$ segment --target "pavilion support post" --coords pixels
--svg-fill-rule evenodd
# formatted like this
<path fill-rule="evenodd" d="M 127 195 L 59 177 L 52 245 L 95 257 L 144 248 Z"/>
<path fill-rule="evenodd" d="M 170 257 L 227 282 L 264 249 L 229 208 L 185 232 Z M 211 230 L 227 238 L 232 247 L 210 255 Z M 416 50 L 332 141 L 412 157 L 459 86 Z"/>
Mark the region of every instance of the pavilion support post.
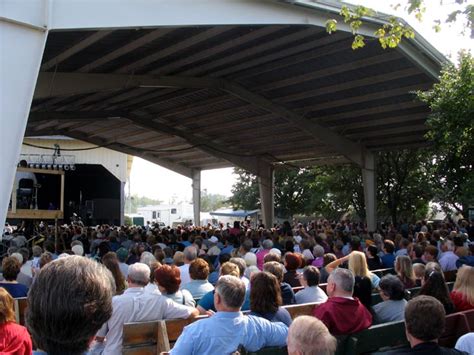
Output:
<path fill-rule="evenodd" d="M 362 177 L 364 188 L 364 197 L 366 214 L 366 218 L 368 231 L 376 232 L 377 224 L 377 215 L 376 196 L 377 186 L 376 182 L 375 155 L 368 151 L 364 151 L 363 156 Z"/>
<path fill-rule="evenodd" d="M 274 171 L 273 167 L 269 164 L 259 164 L 257 171 L 261 205 L 263 220 L 263 222 L 266 228 L 270 228 L 273 227 L 274 217 Z"/>
<path fill-rule="evenodd" d="M 201 170 L 197 169 L 193 169 L 192 174 L 193 205 L 194 225 L 199 227 L 200 223 L 201 201 Z"/>
<path fill-rule="evenodd" d="M 47 29 L 4 17 L 0 17 L 0 52 L 2 56 L 0 67 L 0 91 L 1 95 L 0 106 L 0 152 L 2 159 L 2 169 L 0 169 L 0 224 L 5 221 L 16 170 L 26 127 L 27 121 L 47 37 Z M 23 13 L 27 19 L 27 11 L 34 12 L 36 8 L 32 6 L 23 8 Z"/>

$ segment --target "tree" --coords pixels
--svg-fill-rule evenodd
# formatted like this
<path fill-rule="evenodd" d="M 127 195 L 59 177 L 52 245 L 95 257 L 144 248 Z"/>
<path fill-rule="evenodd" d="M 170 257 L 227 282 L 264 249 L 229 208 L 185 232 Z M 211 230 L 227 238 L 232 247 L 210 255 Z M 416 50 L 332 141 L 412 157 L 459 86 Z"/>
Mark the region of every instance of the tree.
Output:
<path fill-rule="evenodd" d="M 374 36 L 378 39 L 382 48 L 393 48 L 397 47 L 403 38 L 414 38 L 415 33 L 411 27 L 405 22 L 394 16 L 390 16 L 386 19 L 386 23 L 381 26 L 374 32 Z M 464 28 L 469 30 L 471 34 L 471 38 L 474 38 L 474 5 L 470 4 L 467 0 L 457 0 L 454 2 L 448 2 L 444 0 L 440 0 L 441 5 L 448 4 L 456 7 L 445 13 L 445 18 L 440 18 L 434 21 L 433 26 L 436 32 L 440 31 L 443 23 L 447 24 L 459 21 L 463 22 Z M 357 49 L 365 46 L 365 37 L 359 33 L 359 29 L 364 25 L 365 18 L 376 15 L 376 11 L 364 6 L 345 5 L 341 7 L 340 15 L 343 19 L 350 27 L 354 36 L 352 48 Z M 407 0 L 403 2 L 405 11 L 409 14 L 414 14 L 418 21 L 422 21 L 423 15 L 426 10 L 425 0 Z M 326 23 L 326 31 L 331 34 L 337 30 L 337 19 L 329 19 Z M 397 3 L 392 6 L 395 10 L 401 7 L 403 3 Z"/>
<path fill-rule="evenodd" d="M 317 215 L 336 220 L 349 211 L 353 211 L 360 219 L 365 219 L 365 207 L 363 185 L 360 167 L 350 164 L 341 166 L 320 166 L 309 169 L 293 169 L 289 168 L 277 170 L 275 174 L 275 211 L 278 216 L 287 217 L 297 214 L 310 215 Z M 425 218 L 428 212 L 429 202 L 433 195 L 430 183 L 431 157 L 425 150 L 404 150 L 377 153 L 378 214 L 381 218 L 397 223 L 400 218 Z M 233 195 L 230 200 L 235 208 L 253 209 L 259 207 L 258 185 L 256 177 L 240 169 L 236 169 L 239 178 L 232 191 Z"/>
<path fill-rule="evenodd" d="M 307 212 L 310 204 L 311 196 L 310 192 L 311 188 L 310 182 L 315 179 L 312 171 L 307 169 L 295 169 L 287 167 L 275 170 L 275 212 L 277 216 L 288 217 L 294 214 L 301 214 Z M 257 179 L 255 175 L 249 173 L 242 169 L 236 168 L 233 172 L 238 175 L 238 179 L 232 190 L 232 196 L 229 201 L 236 210 L 240 208 L 250 210 L 260 208 L 261 204 Z"/>
<path fill-rule="evenodd" d="M 474 58 L 468 52 L 460 52 L 459 57 L 459 62 L 457 66 L 451 63 L 447 63 L 441 73 L 439 83 L 434 84 L 432 90 L 416 93 L 419 99 L 429 105 L 431 112 L 426 124 L 430 127 L 427 137 L 433 144 L 432 154 L 435 167 L 432 177 L 433 183 L 436 187 L 435 193 L 437 202 L 446 210 L 453 208 L 466 216 L 468 207 L 474 205 L 474 107 Z"/>
<path fill-rule="evenodd" d="M 157 199 L 154 199 L 143 196 L 133 195 L 126 199 L 125 204 L 125 211 L 129 213 L 136 213 L 138 207 L 143 207 L 149 205 L 158 205 L 162 203 L 162 201 Z"/>
<path fill-rule="evenodd" d="M 201 195 L 201 211 L 206 212 L 214 211 L 223 207 L 227 207 L 231 205 L 230 204 L 227 197 L 223 195 L 217 194 L 208 193 L 207 190 L 203 190 L 202 194 Z"/>

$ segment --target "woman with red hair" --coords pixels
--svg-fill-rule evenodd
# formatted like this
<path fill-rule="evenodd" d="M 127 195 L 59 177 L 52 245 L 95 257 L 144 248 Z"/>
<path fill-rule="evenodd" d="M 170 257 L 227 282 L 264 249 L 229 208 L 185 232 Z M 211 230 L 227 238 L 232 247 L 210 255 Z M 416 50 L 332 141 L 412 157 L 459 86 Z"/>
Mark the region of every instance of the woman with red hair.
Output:
<path fill-rule="evenodd" d="M 32 343 L 31 338 L 26 328 L 20 325 L 16 324 L 15 320 L 14 303 L 13 299 L 9 293 L 4 288 L 0 287 L 0 354 L 30 355 L 32 352 Z"/>
<path fill-rule="evenodd" d="M 178 267 L 174 265 L 163 265 L 156 269 L 154 275 L 154 280 L 163 296 L 169 298 L 175 302 L 184 305 L 192 307 L 196 306 L 194 299 L 190 292 L 186 290 L 180 290 L 181 279 L 180 275 L 180 271 Z"/>
<path fill-rule="evenodd" d="M 297 287 L 301 286 L 297 269 L 301 268 L 304 263 L 304 259 L 298 254 L 289 252 L 285 254 L 284 259 L 284 265 L 286 269 L 286 274 L 285 272 L 283 281 L 288 284 L 292 287 Z"/>

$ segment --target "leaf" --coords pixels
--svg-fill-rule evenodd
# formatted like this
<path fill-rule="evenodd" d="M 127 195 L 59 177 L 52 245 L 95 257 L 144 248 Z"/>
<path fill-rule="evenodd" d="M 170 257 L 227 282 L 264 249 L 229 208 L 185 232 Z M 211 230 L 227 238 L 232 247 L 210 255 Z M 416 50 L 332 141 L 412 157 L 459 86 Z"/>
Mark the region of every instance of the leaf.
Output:
<path fill-rule="evenodd" d="M 333 31 L 334 33 L 337 29 L 337 21 L 334 19 L 328 19 L 330 20 L 326 21 L 326 30 L 330 35 Z"/>
<path fill-rule="evenodd" d="M 361 48 L 365 46 L 364 36 L 360 35 L 356 35 L 354 38 L 352 45 L 352 49 L 355 50 L 359 48 Z"/>

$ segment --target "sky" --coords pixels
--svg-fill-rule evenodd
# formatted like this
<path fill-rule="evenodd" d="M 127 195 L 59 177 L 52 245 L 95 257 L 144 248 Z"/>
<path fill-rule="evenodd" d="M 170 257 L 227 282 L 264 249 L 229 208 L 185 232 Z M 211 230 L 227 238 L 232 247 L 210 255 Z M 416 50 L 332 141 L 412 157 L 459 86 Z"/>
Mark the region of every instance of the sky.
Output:
<path fill-rule="evenodd" d="M 421 23 L 413 15 L 408 16 L 401 6 L 396 12 L 390 5 L 404 1 L 358 0 L 352 0 L 351 3 L 367 6 L 377 11 L 396 15 L 405 19 L 414 29 L 437 49 L 451 60 L 455 61 L 457 52 L 461 49 L 469 49 L 474 53 L 474 40 L 467 35 L 463 36 L 459 33 L 464 29 L 459 21 L 454 27 L 443 23 L 441 32 L 436 33 L 433 28 L 433 21 L 439 19 L 443 20 L 453 9 L 455 5 L 446 5 L 440 6 L 440 0 L 425 0 L 428 5 Z M 192 192 L 191 179 L 139 158 L 134 157 L 130 179 L 130 190 L 126 186 L 126 193 L 130 192 L 133 195 L 145 196 L 158 199 L 167 204 L 173 198 L 178 201 L 191 201 Z M 203 171 L 201 175 L 201 190 L 206 190 L 210 193 L 219 194 L 230 196 L 232 186 L 237 180 L 232 168 Z M 445 3 L 454 2 L 444 0 Z"/>

